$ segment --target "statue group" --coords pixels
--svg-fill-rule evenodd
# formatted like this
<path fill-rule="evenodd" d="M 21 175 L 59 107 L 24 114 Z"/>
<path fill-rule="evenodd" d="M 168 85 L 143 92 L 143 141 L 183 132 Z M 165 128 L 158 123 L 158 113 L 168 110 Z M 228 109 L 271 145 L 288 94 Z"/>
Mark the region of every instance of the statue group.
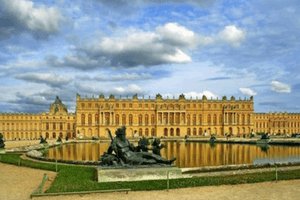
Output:
<path fill-rule="evenodd" d="M 141 138 L 139 142 L 137 147 L 130 143 L 126 136 L 126 127 L 124 126 L 120 128 L 118 128 L 115 133 L 117 135 L 113 138 L 110 131 L 108 130 L 111 139 L 111 143 L 107 151 L 100 158 L 100 165 L 105 166 L 116 166 L 114 167 L 123 166 L 130 166 L 153 165 L 171 165 L 176 159 L 174 158 L 170 160 L 161 157 L 160 153 L 160 149 L 163 148 L 158 138 L 154 139 L 152 146 L 152 154 L 149 150 L 148 146 L 150 142 L 145 138 Z"/>

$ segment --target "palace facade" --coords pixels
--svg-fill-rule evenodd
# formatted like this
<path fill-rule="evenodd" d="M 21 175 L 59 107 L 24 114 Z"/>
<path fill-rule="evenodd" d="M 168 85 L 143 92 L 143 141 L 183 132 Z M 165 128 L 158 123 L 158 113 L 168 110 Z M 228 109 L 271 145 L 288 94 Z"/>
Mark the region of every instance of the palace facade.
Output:
<path fill-rule="evenodd" d="M 300 133 L 300 114 L 290 113 L 254 113 L 253 97 L 243 100 L 232 97 L 228 100 L 225 96 L 221 99 L 207 99 L 205 95 L 200 99 L 186 99 L 184 95 L 180 95 L 178 99 L 163 99 L 159 93 L 154 99 L 149 99 L 139 98 L 135 94 L 131 99 L 115 98 L 112 94 L 106 99 L 103 94 L 96 98 L 83 98 L 78 94 L 76 98 L 76 114 L 68 112 L 67 108 L 58 97 L 50 107 L 49 112 L 37 114 L 0 113 L 0 132 L 3 133 L 6 140 L 23 139 L 36 139 L 41 136 L 52 139 L 59 136 L 64 137 L 108 137 L 107 132 L 107 128 L 113 132 L 119 127 L 123 125 L 127 127 L 127 134 L 129 137 L 140 136 L 172 137 L 197 136 L 208 136 L 213 133 L 219 136 L 223 136 L 227 134 L 238 136 L 247 136 L 252 133 L 261 132 L 284 135 L 295 133 Z"/>
<path fill-rule="evenodd" d="M 67 108 L 57 96 L 55 100 L 50 106 L 48 113 L 31 114 L 29 113 L 0 113 L 0 131 L 4 136 L 5 140 L 31 139 L 38 139 L 41 135 L 45 138 L 57 138 L 58 136 L 65 137 L 67 136 L 71 138 L 75 136 L 76 120 L 76 116 L 72 113 L 68 113 Z"/>

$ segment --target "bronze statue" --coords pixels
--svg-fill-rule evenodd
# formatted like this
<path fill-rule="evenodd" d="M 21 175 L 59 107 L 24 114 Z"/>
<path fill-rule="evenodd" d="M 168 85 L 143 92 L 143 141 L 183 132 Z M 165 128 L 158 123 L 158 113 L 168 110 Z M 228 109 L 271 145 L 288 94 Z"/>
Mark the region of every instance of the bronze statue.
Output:
<path fill-rule="evenodd" d="M 0 149 L 5 147 L 3 136 L 2 132 L 1 134 L 0 132 Z"/>
<path fill-rule="evenodd" d="M 100 165 L 107 166 L 125 166 L 154 165 L 158 164 L 161 165 L 171 165 L 176 159 L 174 158 L 170 160 L 165 159 L 158 155 L 149 152 L 137 151 L 136 147 L 135 147 L 130 143 L 126 137 L 126 127 L 124 126 L 122 127 L 117 129 L 116 132 L 116 137 L 112 138 L 110 131 L 108 131 L 109 134 L 112 140 L 111 144 L 106 152 L 101 156 L 100 161 L 101 159 Z"/>
<path fill-rule="evenodd" d="M 160 139 L 159 138 L 155 138 L 153 142 L 152 143 L 152 150 L 153 154 L 155 154 L 161 156 L 161 152 L 160 154 L 161 149 L 165 147 L 164 145 L 160 143 Z"/>
<path fill-rule="evenodd" d="M 40 144 L 47 144 L 49 142 L 47 142 L 45 137 L 44 139 L 41 135 L 40 137 Z"/>

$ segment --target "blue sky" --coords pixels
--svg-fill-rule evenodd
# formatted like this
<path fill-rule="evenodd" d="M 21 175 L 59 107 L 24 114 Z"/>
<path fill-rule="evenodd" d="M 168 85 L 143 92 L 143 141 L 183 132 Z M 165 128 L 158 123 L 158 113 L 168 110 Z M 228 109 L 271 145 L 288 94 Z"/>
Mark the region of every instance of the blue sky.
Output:
<path fill-rule="evenodd" d="M 254 95 L 255 112 L 300 112 L 300 55 L 300 2 L 296 0 L 250 0 L 246 1 L 230 0 L 129 0 L 75 0 L 71 1 L 63 0 L 0 0 L 0 112 L 40 112 L 47 111 L 51 102 L 58 96 L 66 103 L 71 111 L 75 110 L 76 93 L 90 97 L 103 93 L 107 96 L 113 94 L 117 97 L 131 96 L 136 93 L 142 98 L 153 98 L 158 92 L 166 98 L 177 98 L 183 92 L 187 98 L 201 98 L 204 93 L 209 98 L 221 98 L 225 95 L 244 99 Z"/>

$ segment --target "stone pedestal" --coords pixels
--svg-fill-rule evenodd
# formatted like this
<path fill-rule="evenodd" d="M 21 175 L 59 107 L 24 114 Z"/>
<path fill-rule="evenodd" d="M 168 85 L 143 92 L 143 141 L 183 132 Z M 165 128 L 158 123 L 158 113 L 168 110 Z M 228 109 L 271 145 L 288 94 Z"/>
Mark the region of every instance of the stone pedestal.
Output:
<path fill-rule="evenodd" d="M 127 181 L 132 181 L 151 180 L 170 179 L 179 178 L 183 178 L 183 176 L 180 168 L 174 167 L 168 167 L 138 168 L 121 168 L 117 169 L 98 167 L 97 171 L 98 173 L 98 182 L 106 182 Z"/>

